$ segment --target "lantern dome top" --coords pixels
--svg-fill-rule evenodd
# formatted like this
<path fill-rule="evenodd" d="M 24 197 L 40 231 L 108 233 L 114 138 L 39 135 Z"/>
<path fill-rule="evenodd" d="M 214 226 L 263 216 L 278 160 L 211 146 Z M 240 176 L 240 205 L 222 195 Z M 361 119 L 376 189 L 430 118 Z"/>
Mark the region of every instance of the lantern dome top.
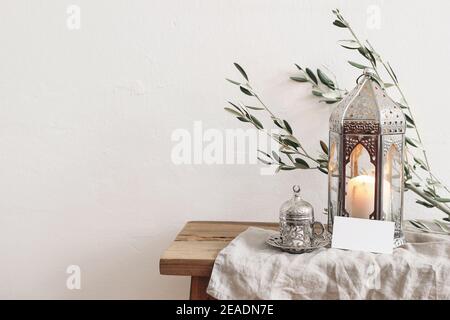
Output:
<path fill-rule="evenodd" d="M 372 72 L 366 69 L 363 75 L 360 76 L 361 80 L 355 88 L 345 96 L 345 97 L 337 106 L 332 113 L 330 119 L 330 130 L 338 133 L 373 134 L 401 134 L 405 132 L 406 128 L 406 120 L 400 106 L 391 99 L 375 79 Z"/>

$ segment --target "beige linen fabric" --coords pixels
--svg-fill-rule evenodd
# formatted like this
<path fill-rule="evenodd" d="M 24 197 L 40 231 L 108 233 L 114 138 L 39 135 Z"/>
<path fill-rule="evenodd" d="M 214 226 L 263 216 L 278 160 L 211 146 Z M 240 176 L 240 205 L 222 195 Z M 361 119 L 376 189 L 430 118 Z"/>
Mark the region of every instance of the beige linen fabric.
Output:
<path fill-rule="evenodd" d="M 242 233 L 220 252 L 216 259 L 207 293 L 218 299 L 450 299 L 450 237 L 424 233 L 406 232 L 407 245 L 396 249 L 392 255 L 333 249 L 320 249 L 311 253 L 299 254 L 284 253 L 265 244 L 265 240 L 275 232 L 251 227 Z"/>

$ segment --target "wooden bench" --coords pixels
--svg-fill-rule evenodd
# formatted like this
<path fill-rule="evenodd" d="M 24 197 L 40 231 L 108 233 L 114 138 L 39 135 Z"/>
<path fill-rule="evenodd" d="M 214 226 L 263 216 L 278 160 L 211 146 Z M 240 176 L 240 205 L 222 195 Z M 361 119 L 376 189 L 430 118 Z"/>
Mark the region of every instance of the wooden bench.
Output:
<path fill-rule="evenodd" d="M 269 229 L 278 230 L 278 223 L 256 222 L 235 222 L 213 221 L 191 221 L 186 224 L 166 251 L 165 251 L 160 259 L 160 275 L 166 275 L 191 276 L 190 300 L 197 300 L 212 299 L 206 294 L 206 289 L 208 285 L 215 259 L 220 251 L 232 240 L 238 235 L 249 227 L 252 226 Z"/>

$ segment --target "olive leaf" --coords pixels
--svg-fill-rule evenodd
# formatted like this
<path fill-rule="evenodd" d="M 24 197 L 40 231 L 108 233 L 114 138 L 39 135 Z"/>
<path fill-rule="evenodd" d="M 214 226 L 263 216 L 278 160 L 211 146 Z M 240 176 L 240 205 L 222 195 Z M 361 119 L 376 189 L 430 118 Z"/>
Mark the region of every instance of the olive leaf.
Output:
<path fill-rule="evenodd" d="M 318 85 L 318 81 L 317 78 L 313 72 L 308 68 L 305 69 L 307 70 L 305 70 L 310 79 L 317 85 Z"/>
<path fill-rule="evenodd" d="M 372 63 L 376 68 L 376 63 L 377 63 L 376 59 L 371 50 L 370 50 L 366 48 L 368 56 L 369 56 L 369 61 L 370 59 Z"/>
<path fill-rule="evenodd" d="M 329 78 L 322 70 L 318 69 L 317 70 L 317 74 L 321 82 L 325 85 L 331 89 L 335 89 L 335 85 L 333 81 L 330 79 Z"/>
<path fill-rule="evenodd" d="M 263 155 L 269 158 L 270 159 L 272 159 L 270 155 L 267 153 L 259 149 L 257 151 Z"/>
<path fill-rule="evenodd" d="M 321 96 L 327 100 L 327 101 L 332 100 L 339 100 L 340 96 L 339 93 L 338 93 L 334 91 L 328 91 L 330 92 L 321 93 Z"/>
<path fill-rule="evenodd" d="M 421 148 L 421 146 L 420 142 L 416 139 L 409 137 L 405 137 L 406 143 L 412 146 L 417 148 Z"/>
<path fill-rule="evenodd" d="M 279 166 L 280 170 L 286 170 L 284 171 L 290 170 L 294 170 L 296 169 L 295 165 L 294 167 L 286 165 L 281 165 Z"/>
<path fill-rule="evenodd" d="M 345 48 L 354 50 L 356 49 L 360 49 L 361 47 L 359 43 L 357 41 L 353 40 L 340 40 L 339 39 L 338 44 Z"/>
<path fill-rule="evenodd" d="M 409 220 L 410 224 L 424 232 L 443 234 L 448 235 L 450 234 L 450 230 L 448 224 L 446 224 L 442 222 L 435 219 L 431 221 L 429 220 L 424 220 L 412 219 L 414 220 Z"/>
<path fill-rule="evenodd" d="M 242 115 L 242 114 L 235 110 L 231 108 L 227 107 L 224 108 L 224 109 L 234 115 L 238 117 L 241 117 Z"/>
<path fill-rule="evenodd" d="M 230 79 L 226 78 L 226 80 L 233 84 L 241 86 L 240 85 L 242 84 L 238 82 Z"/>
<path fill-rule="evenodd" d="M 286 144 L 295 148 L 301 147 L 300 146 L 300 144 L 297 139 L 296 139 L 291 136 L 287 136 L 282 138 L 282 142 Z"/>
<path fill-rule="evenodd" d="M 245 94 L 249 96 L 254 96 L 254 94 L 248 89 L 241 85 L 240 86 L 240 90 Z"/>
<path fill-rule="evenodd" d="M 358 49 L 357 47 L 358 52 L 364 57 L 369 60 L 371 60 L 370 56 L 369 56 L 367 48 L 363 47 L 359 47 Z"/>
<path fill-rule="evenodd" d="M 408 123 L 413 126 L 415 126 L 415 122 L 414 121 L 408 114 L 404 113 L 405 118 L 407 122 Z"/>
<path fill-rule="evenodd" d="M 341 100 L 340 98 L 338 99 L 333 98 L 329 99 L 331 98 L 327 98 L 325 99 L 319 100 L 319 102 L 325 102 L 327 104 L 333 104 L 340 101 Z"/>
<path fill-rule="evenodd" d="M 284 126 L 284 127 L 288 133 L 292 135 L 293 133 L 293 131 L 289 123 L 285 120 L 283 120 Z"/>
<path fill-rule="evenodd" d="M 424 206 L 428 208 L 433 208 L 434 206 L 434 205 L 428 202 L 421 200 L 416 200 L 416 204 L 417 203 Z"/>
<path fill-rule="evenodd" d="M 300 146 L 295 142 L 291 140 L 287 139 L 283 139 L 282 142 L 283 143 L 296 149 Z"/>
<path fill-rule="evenodd" d="M 304 160 L 300 158 L 295 158 L 295 165 L 297 168 L 304 169 L 308 169 L 309 167 L 308 163 Z"/>
<path fill-rule="evenodd" d="M 317 167 L 318 170 L 325 174 L 328 174 L 328 170 L 326 170 L 326 169 L 321 167 Z"/>
<path fill-rule="evenodd" d="M 257 129 L 262 129 L 264 128 L 262 124 L 257 118 L 252 115 L 250 115 L 250 119 L 251 119 L 253 124 L 254 124 Z"/>
<path fill-rule="evenodd" d="M 283 122 L 281 119 L 276 118 L 272 118 L 273 121 L 276 126 L 282 129 L 284 129 Z"/>
<path fill-rule="evenodd" d="M 432 192 L 428 189 L 424 189 L 424 193 L 432 198 L 435 198 L 436 196 L 437 195 L 433 192 Z"/>
<path fill-rule="evenodd" d="M 257 157 L 259 161 L 266 165 L 272 165 L 273 163 L 269 161 L 267 161 L 259 157 Z"/>
<path fill-rule="evenodd" d="M 427 170 L 428 170 L 428 168 L 426 164 L 423 160 L 416 157 L 414 157 L 414 160 L 422 169 Z"/>
<path fill-rule="evenodd" d="M 242 117 L 237 117 L 237 119 L 243 122 L 250 122 L 250 120 L 246 119 L 248 118 Z"/>
<path fill-rule="evenodd" d="M 243 110 L 234 103 L 230 101 L 227 102 L 236 109 L 240 114 L 244 115 L 245 111 L 246 110 Z"/>
<path fill-rule="evenodd" d="M 442 183 L 441 183 L 438 181 L 433 180 L 429 178 L 427 179 L 426 180 L 429 185 L 435 187 L 433 186 L 439 187 L 443 187 Z"/>
<path fill-rule="evenodd" d="M 427 231 L 431 230 L 427 225 L 418 220 L 409 220 L 410 223 L 415 227 L 422 230 L 427 230 Z"/>
<path fill-rule="evenodd" d="M 335 20 L 334 22 L 333 20 L 333 25 L 334 25 L 341 28 L 347 28 L 347 25 L 343 23 L 343 22 L 339 20 Z"/>
<path fill-rule="evenodd" d="M 242 75 L 247 81 L 249 80 L 247 75 L 243 68 L 237 63 L 234 63 L 234 65 Z"/>
<path fill-rule="evenodd" d="M 366 66 L 352 61 L 348 61 L 349 64 L 359 69 L 365 69 L 369 67 Z"/>
<path fill-rule="evenodd" d="M 308 79 L 302 75 L 300 76 L 294 76 L 290 77 L 290 79 L 298 82 L 308 82 Z"/>
<path fill-rule="evenodd" d="M 433 220 L 434 223 L 438 226 L 439 226 L 442 231 L 448 233 L 450 232 L 450 230 L 449 226 L 443 223 L 438 220 L 434 219 L 436 220 Z"/>
<path fill-rule="evenodd" d="M 279 151 L 285 154 L 289 154 L 289 155 L 293 154 L 297 154 L 298 153 L 297 151 L 290 148 L 287 148 L 283 146 L 284 147 L 281 147 Z"/>
<path fill-rule="evenodd" d="M 323 151 L 327 156 L 328 154 L 328 147 L 326 143 L 324 141 L 320 140 L 320 145 Z"/>
<path fill-rule="evenodd" d="M 273 159 L 279 163 L 282 163 L 282 161 L 278 154 L 274 151 L 272 151 L 272 153 Z"/>
<path fill-rule="evenodd" d="M 247 105 L 244 107 L 251 109 L 251 110 L 255 110 L 259 111 L 260 110 L 264 110 L 264 108 L 260 107 L 256 107 Z"/>

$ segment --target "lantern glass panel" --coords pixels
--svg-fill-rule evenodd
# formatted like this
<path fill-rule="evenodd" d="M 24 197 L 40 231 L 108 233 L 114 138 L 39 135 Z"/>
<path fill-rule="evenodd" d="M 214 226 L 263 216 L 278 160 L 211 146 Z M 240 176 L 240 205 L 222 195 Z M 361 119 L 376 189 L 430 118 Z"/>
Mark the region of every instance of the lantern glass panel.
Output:
<path fill-rule="evenodd" d="M 334 217 L 338 213 L 339 207 L 338 208 L 339 192 L 339 183 L 340 179 L 339 170 L 339 145 L 340 137 L 338 133 L 331 132 L 330 135 L 329 160 L 328 167 L 329 173 L 328 177 L 329 181 L 329 204 L 328 208 L 329 212 L 329 220 L 328 222 L 331 226 L 332 220 L 330 217 Z"/>
<path fill-rule="evenodd" d="M 375 212 L 375 166 L 371 161 L 370 154 L 362 144 L 358 143 L 351 152 L 346 168 L 345 207 L 347 214 L 351 217 L 368 219 Z"/>
<path fill-rule="evenodd" d="M 397 223 L 401 223 L 400 219 L 401 217 L 402 195 L 402 183 L 403 179 L 402 160 L 401 154 L 395 144 L 392 144 L 385 155 L 383 170 L 383 180 L 382 184 L 383 192 L 383 206 L 382 204 L 384 218 L 388 221 L 393 221 Z"/>

